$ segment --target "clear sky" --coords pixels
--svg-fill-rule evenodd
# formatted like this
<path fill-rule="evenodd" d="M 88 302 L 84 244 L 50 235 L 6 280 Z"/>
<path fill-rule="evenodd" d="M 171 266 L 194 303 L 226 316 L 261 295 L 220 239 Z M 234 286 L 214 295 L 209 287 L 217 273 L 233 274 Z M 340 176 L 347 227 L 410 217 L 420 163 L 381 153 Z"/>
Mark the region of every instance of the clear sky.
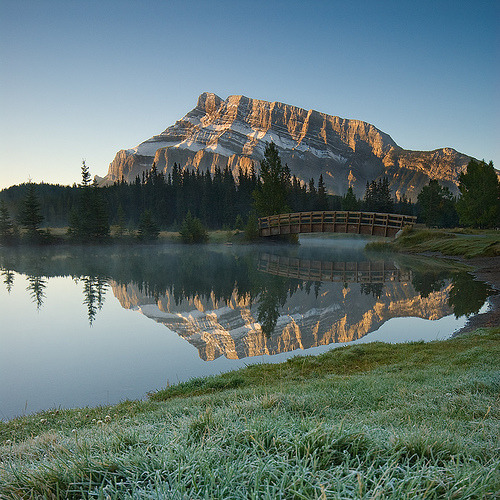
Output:
<path fill-rule="evenodd" d="M 117 150 L 129 148 L 164 130 L 194 107 L 200 92 L 211 91 L 223 98 L 233 94 L 286 103 L 335 115 L 367 121 L 390 135 L 403 148 L 425 150 L 448 146 L 480 159 L 491 160 L 500 169 L 500 4 L 499 0 L 295 1 L 184 0 L 180 1 L 116 0 L 0 0 L 0 188 L 29 180 L 69 184 L 80 181 L 81 159 L 85 159 L 93 174 L 104 175 Z"/>

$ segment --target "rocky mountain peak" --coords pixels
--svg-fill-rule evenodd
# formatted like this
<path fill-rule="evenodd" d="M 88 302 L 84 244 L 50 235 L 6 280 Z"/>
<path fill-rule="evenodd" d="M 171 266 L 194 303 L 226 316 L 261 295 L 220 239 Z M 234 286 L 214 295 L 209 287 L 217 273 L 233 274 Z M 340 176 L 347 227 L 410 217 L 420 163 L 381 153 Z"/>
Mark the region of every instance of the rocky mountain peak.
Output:
<path fill-rule="evenodd" d="M 231 95 L 224 100 L 214 93 L 204 92 L 199 96 L 196 107 L 162 133 L 143 142 L 134 148 L 119 151 L 111 164 L 104 182 L 111 182 L 123 178 L 130 182 L 155 163 L 158 170 L 169 173 L 175 162 L 183 168 L 193 168 L 212 171 L 228 166 L 236 173 L 239 168 L 246 170 L 254 164 L 258 168 L 267 144 L 272 141 L 276 144 L 283 162 L 288 164 L 292 173 L 305 182 L 311 178 L 318 179 L 322 173 L 327 189 L 334 194 L 344 194 L 350 185 L 359 197 L 364 193 L 366 183 L 387 176 L 394 193 L 415 199 L 419 191 L 431 179 L 437 179 L 456 193 L 459 174 L 465 169 L 470 157 L 448 148 L 431 151 L 417 151 L 405 150 L 398 146 L 390 136 L 367 122 L 347 119 L 282 103 L 249 98 L 242 95 Z"/>
<path fill-rule="evenodd" d="M 205 114 L 211 114 L 215 112 L 220 106 L 223 101 L 220 97 L 213 93 L 205 92 L 200 95 L 198 99 L 197 108 L 205 112 Z"/>

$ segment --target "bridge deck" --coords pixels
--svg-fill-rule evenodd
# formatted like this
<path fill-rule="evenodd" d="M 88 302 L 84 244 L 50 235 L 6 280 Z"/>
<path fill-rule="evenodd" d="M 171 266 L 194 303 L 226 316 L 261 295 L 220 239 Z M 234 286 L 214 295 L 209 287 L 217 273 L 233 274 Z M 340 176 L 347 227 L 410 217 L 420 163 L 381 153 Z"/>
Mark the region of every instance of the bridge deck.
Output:
<path fill-rule="evenodd" d="M 366 212 L 336 211 L 323 211 L 321 212 L 305 212 L 282 214 L 259 218 L 259 235 L 263 237 L 279 235 L 324 232 L 360 234 L 389 237 L 394 237 L 398 231 L 407 226 L 414 226 L 417 217 L 397 214 Z"/>

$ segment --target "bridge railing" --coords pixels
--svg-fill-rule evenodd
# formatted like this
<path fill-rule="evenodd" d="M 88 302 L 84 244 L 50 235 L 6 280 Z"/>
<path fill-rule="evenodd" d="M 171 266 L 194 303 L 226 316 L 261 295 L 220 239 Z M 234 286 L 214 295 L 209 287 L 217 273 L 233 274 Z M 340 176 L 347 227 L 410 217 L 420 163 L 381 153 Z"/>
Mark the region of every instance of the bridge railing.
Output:
<path fill-rule="evenodd" d="M 401 229 L 406 226 L 414 226 L 417 217 L 398 214 L 352 211 L 314 211 L 282 214 L 259 218 L 259 235 L 264 236 L 318 232 L 337 232 L 366 234 L 386 236 L 393 236 Z"/>

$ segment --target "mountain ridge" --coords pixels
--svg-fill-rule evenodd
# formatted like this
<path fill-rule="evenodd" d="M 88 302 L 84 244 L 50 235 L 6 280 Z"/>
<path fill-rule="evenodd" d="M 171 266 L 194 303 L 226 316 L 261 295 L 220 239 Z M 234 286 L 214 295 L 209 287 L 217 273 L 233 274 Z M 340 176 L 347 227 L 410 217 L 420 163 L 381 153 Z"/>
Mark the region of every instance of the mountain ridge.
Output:
<path fill-rule="evenodd" d="M 305 182 L 322 174 L 329 193 L 343 195 L 350 185 L 358 197 L 363 195 L 367 183 L 387 176 L 393 193 L 415 200 L 421 188 L 432 179 L 437 179 L 454 193 L 458 193 L 458 178 L 472 158 L 449 147 L 428 151 L 406 150 L 397 145 L 390 135 L 367 122 L 330 115 L 312 109 L 308 110 L 276 101 L 272 102 L 249 98 L 242 95 L 232 95 L 224 100 L 214 93 L 204 92 L 199 96 L 196 106 L 182 118 L 159 134 L 144 141 L 134 148 L 119 150 L 111 164 L 103 183 L 109 183 L 123 179 L 131 182 L 154 164 L 158 170 L 168 174 L 175 163 L 182 167 L 214 171 L 216 167 L 225 168 L 227 164 L 236 175 L 239 168 L 246 171 L 254 165 L 257 169 L 268 142 L 274 142 L 279 150 L 282 161 L 288 164 L 292 174 Z"/>

